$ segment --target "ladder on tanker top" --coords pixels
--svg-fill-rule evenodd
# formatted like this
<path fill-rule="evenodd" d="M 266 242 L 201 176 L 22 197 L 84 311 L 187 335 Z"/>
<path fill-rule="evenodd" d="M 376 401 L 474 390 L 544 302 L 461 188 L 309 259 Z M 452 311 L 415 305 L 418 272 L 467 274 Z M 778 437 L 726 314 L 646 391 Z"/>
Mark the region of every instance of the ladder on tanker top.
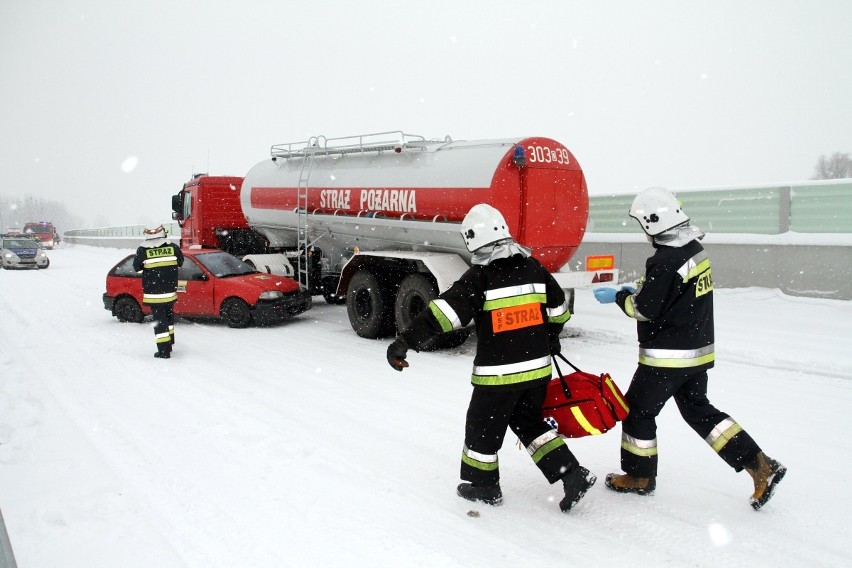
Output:
<path fill-rule="evenodd" d="M 428 142 L 424 136 L 406 134 L 401 131 L 379 133 L 329 139 L 324 136 L 315 136 L 306 141 L 273 145 L 270 150 L 273 161 L 280 159 L 301 159 L 297 188 L 297 247 L 300 255 L 297 264 L 298 280 L 302 289 L 310 289 L 310 258 L 309 251 L 312 244 L 309 240 L 308 211 L 308 199 L 311 174 L 315 158 L 360 153 L 390 151 L 398 153 L 404 149 L 425 149 Z M 448 136 L 445 140 L 432 142 L 451 142 Z"/>

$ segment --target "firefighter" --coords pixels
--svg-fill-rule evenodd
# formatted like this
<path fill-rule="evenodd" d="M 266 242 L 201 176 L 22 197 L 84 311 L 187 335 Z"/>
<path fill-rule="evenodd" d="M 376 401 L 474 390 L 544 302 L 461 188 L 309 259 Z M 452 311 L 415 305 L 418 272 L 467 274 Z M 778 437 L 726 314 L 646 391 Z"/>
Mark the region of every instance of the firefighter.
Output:
<path fill-rule="evenodd" d="M 559 503 L 561 511 L 568 512 L 597 480 L 577 460 L 559 435 L 540 418 L 541 409 L 551 374 L 551 355 L 560 352 L 559 334 L 570 315 L 563 291 L 542 265 L 512 239 L 502 214 L 490 205 L 478 204 L 471 209 L 461 224 L 462 237 L 472 256 L 472 267 L 446 291 L 428 305 L 387 349 L 387 360 L 394 369 L 401 371 L 409 365 L 406 359 L 408 349 L 418 350 L 441 333 L 463 328 L 473 321 L 476 327 L 477 347 L 471 379 L 473 390 L 466 417 L 464 446 L 461 458 L 461 482 L 456 493 L 463 498 L 496 506 L 502 504 L 497 452 L 501 448 L 508 426 L 518 436 L 535 463 L 550 483 L 562 481 L 565 496 Z"/>
<path fill-rule="evenodd" d="M 667 401 L 673 397 L 684 420 L 730 466 L 738 472 L 745 469 L 753 479 L 754 491 L 749 503 L 756 511 L 765 505 L 786 473 L 785 467 L 765 454 L 749 434 L 730 416 L 714 407 L 707 398 L 708 371 L 714 364 L 713 282 L 709 257 L 699 242 L 705 234 L 691 223 L 673 194 L 662 188 L 649 188 L 636 195 L 628 214 L 638 221 L 656 251 L 646 262 L 646 272 L 637 289 L 629 286 L 595 289 L 594 294 L 600 303 L 616 303 L 626 315 L 636 319 L 639 344 L 639 363 L 626 396 L 630 405 L 630 413 L 622 425 L 621 464 L 624 474 L 609 473 L 604 481 L 607 487 L 617 492 L 650 495 L 656 486 L 658 456 L 656 429 L 656 418 Z"/>
<path fill-rule="evenodd" d="M 157 350 L 153 356 L 157 358 L 169 359 L 174 342 L 174 321 L 173 306 L 177 298 L 178 268 L 183 265 L 184 257 L 179 246 L 168 240 L 164 226 L 160 225 L 155 228 L 146 228 L 143 232 L 145 239 L 138 248 L 133 263 L 134 270 L 142 272 L 143 302 L 151 308 L 153 318 L 155 339 Z"/>

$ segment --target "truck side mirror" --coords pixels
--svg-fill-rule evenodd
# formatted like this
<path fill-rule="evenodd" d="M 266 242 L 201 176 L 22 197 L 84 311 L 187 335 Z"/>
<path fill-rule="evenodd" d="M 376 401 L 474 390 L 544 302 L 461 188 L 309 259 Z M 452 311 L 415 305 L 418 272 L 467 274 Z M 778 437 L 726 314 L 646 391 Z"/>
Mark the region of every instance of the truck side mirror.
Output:
<path fill-rule="evenodd" d="M 172 220 L 182 220 L 183 206 L 183 191 L 177 194 L 172 196 Z"/>

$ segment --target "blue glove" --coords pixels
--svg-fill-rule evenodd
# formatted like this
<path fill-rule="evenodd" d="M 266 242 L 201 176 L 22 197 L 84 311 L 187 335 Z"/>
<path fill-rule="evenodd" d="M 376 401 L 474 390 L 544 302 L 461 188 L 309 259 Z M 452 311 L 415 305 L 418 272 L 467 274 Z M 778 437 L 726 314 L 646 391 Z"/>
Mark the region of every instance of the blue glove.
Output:
<path fill-rule="evenodd" d="M 623 285 L 620 290 L 623 291 L 627 291 L 631 294 L 633 294 L 636 292 L 636 288 L 634 286 L 630 285 Z"/>
<path fill-rule="evenodd" d="M 593 293 L 598 302 L 602 304 L 614 303 L 616 298 L 617 290 L 613 288 L 607 287 L 594 288 Z"/>

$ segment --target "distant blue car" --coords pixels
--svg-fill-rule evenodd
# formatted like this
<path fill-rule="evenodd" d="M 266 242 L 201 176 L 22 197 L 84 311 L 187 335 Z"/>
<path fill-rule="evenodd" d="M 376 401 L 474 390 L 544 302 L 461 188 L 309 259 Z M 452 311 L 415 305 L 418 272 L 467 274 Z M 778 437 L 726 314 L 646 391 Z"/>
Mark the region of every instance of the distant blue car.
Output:
<path fill-rule="evenodd" d="M 31 237 L 19 236 L 3 236 L 0 241 L 0 266 L 7 269 L 30 268 L 47 269 L 50 263 L 49 259 L 37 240 Z"/>

